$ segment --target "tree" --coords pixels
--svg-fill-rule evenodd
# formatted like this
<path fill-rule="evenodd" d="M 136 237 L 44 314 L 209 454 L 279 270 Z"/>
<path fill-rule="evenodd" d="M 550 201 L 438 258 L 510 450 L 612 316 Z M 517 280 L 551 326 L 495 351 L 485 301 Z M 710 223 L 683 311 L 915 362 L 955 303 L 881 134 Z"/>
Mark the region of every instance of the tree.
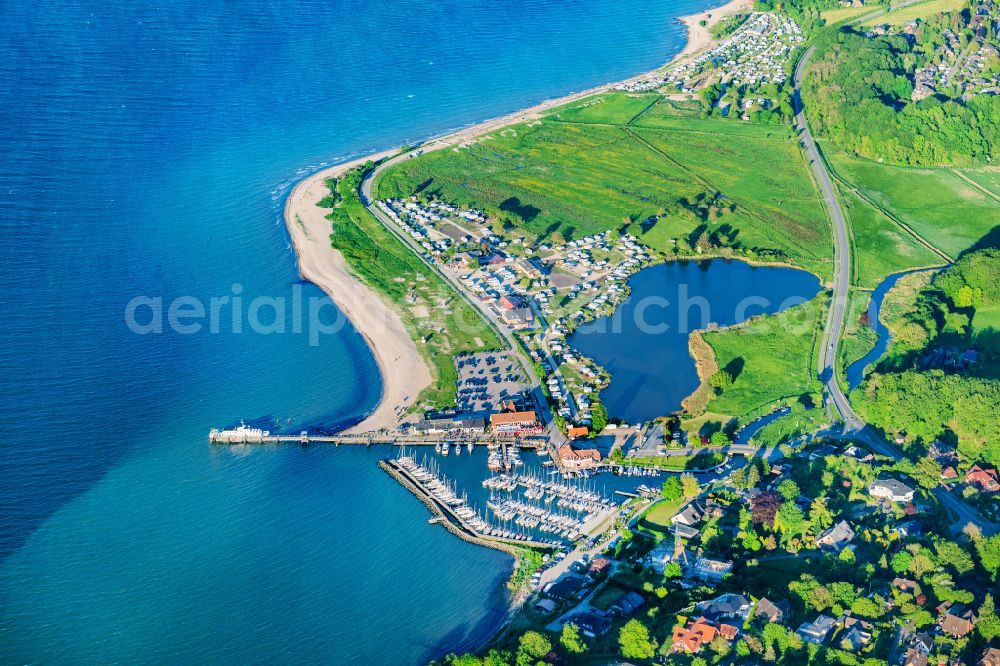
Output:
<path fill-rule="evenodd" d="M 812 501 L 810 508 L 810 522 L 817 531 L 821 531 L 830 527 L 833 523 L 833 516 L 828 507 L 825 497 L 818 497 Z"/>
<path fill-rule="evenodd" d="M 989 537 L 982 537 L 975 542 L 976 549 L 979 555 L 981 563 L 984 569 L 995 579 L 1000 568 L 1000 535 L 996 535 Z"/>
<path fill-rule="evenodd" d="M 675 500 L 680 498 L 683 494 L 683 488 L 681 480 L 675 475 L 671 475 L 663 484 L 661 490 L 662 497 L 668 500 Z"/>
<path fill-rule="evenodd" d="M 787 501 L 780 506 L 775 522 L 775 528 L 780 530 L 782 534 L 788 537 L 801 534 L 805 531 L 805 519 L 803 511 L 793 502 Z"/>
<path fill-rule="evenodd" d="M 942 564 L 951 566 L 957 574 L 962 575 L 966 574 L 974 568 L 974 563 L 970 554 L 958 544 L 952 541 L 946 540 L 940 540 L 933 544 L 939 560 Z"/>
<path fill-rule="evenodd" d="M 801 493 L 797 484 L 791 479 L 785 479 L 778 485 L 778 491 L 786 501 L 793 501 L 798 498 Z"/>
<path fill-rule="evenodd" d="M 536 631 L 527 631 L 520 637 L 517 658 L 517 666 L 525 666 L 529 664 L 533 664 L 547 655 L 552 651 L 552 645 L 548 638 Z"/>
<path fill-rule="evenodd" d="M 563 625 L 560 641 L 561 645 L 571 654 L 581 654 L 587 650 L 587 646 L 580 634 L 579 628 L 574 623 L 568 623 Z"/>
<path fill-rule="evenodd" d="M 648 628 L 636 619 L 632 619 L 623 626 L 619 635 L 619 643 L 621 655 L 628 659 L 652 659 L 655 655 L 657 644 L 650 636 Z"/>
<path fill-rule="evenodd" d="M 682 474 L 680 478 L 682 486 L 682 493 L 685 498 L 692 498 L 697 496 L 700 492 L 700 486 L 696 478 L 691 474 Z"/>
<path fill-rule="evenodd" d="M 683 570 L 680 564 L 676 562 L 669 562 L 664 567 L 664 572 L 663 574 L 665 579 L 680 578 L 683 574 Z"/>
<path fill-rule="evenodd" d="M 723 430 L 719 430 L 711 434 L 710 440 L 712 445 L 721 447 L 731 445 L 731 439 Z"/>
<path fill-rule="evenodd" d="M 709 384 L 720 392 L 726 388 L 732 385 L 734 380 L 732 374 L 723 369 L 713 373 L 709 379 Z"/>
<path fill-rule="evenodd" d="M 764 492 L 759 494 L 751 500 L 751 507 L 752 523 L 759 525 L 764 525 L 771 528 L 774 525 L 774 521 L 781 504 L 782 499 L 781 495 L 775 492 Z"/>
<path fill-rule="evenodd" d="M 601 433 L 608 423 L 608 415 L 606 409 L 603 404 L 599 402 L 594 402 L 591 407 L 591 436 Z"/>
<path fill-rule="evenodd" d="M 483 666 L 510 666 L 511 662 L 511 654 L 506 651 L 500 651 L 492 648 L 483 660 Z"/>

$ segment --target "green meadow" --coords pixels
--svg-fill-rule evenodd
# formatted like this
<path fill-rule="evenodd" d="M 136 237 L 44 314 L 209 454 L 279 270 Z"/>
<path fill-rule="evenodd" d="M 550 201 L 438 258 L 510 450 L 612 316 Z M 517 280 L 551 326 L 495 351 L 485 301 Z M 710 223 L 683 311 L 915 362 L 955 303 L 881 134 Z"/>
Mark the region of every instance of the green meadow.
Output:
<path fill-rule="evenodd" d="M 929 243 L 954 258 L 973 247 L 1000 223 L 1000 202 L 967 181 L 951 169 L 898 167 L 836 154 L 832 159 L 836 172 L 875 204 L 910 228 Z M 988 182 L 994 182 L 996 172 L 970 172 Z"/>
<path fill-rule="evenodd" d="M 827 277 L 832 267 L 829 225 L 796 144 L 786 128 L 722 120 L 704 120 L 677 109 L 674 102 L 649 94 L 606 93 L 559 107 L 542 119 L 492 132 L 463 147 L 433 151 L 399 164 L 382 174 L 376 189 L 379 199 L 415 195 L 483 209 L 507 228 L 537 242 L 570 240 L 608 229 L 620 229 L 634 234 L 653 249 L 671 256 L 696 255 L 695 241 L 704 234 L 712 239 L 710 254 L 728 253 L 790 262 Z"/>
<path fill-rule="evenodd" d="M 732 384 L 710 399 L 707 408 L 708 412 L 736 417 L 742 421 L 762 408 L 779 400 L 791 403 L 806 394 L 816 397 L 820 390 L 820 384 L 816 376 L 816 363 L 819 326 L 825 311 L 823 303 L 826 296 L 822 294 L 810 302 L 778 314 L 755 319 L 743 325 L 705 333 L 704 338 L 714 352 L 718 368 L 739 368 Z"/>
<path fill-rule="evenodd" d="M 859 287 L 872 289 L 876 287 L 888 276 L 895 273 L 944 263 L 941 257 L 929 249 L 879 210 L 871 206 L 852 193 L 842 191 L 841 200 L 853 230 L 853 284 Z"/>

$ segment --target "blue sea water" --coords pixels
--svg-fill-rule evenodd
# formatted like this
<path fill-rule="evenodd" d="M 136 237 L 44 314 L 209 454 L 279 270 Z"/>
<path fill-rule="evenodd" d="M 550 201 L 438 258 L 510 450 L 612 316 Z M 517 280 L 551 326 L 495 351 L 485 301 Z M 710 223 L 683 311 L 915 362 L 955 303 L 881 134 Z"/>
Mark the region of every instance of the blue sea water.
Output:
<path fill-rule="evenodd" d="M 134 297 L 195 299 L 318 296 L 318 289 L 300 283 L 280 209 L 293 182 L 329 162 L 401 144 L 651 67 L 668 59 L 683 44 L 683 30 L 674 17 L 703 9 L 706 0 L 582 0 L 575 2 L 452 0 L 205 3 L 11 1 L 0 6 L 5 28 L 0 37 L 0 295 L 0 663 L 267 662 L 420 663 L 446 650 L 477 645 L 496 628 L 504 613 L 508 557 L 464 544 L 426 521 L 426 509 L 374 466 L 382 451 L 315 448 L 212 449 L 205 440 L 208 428 L 245 420 L 280 428 L 330 427 L 359 420 L 378 400 L 381 379 L 363 340 L 350 326 L 312 346 L 306 333 L 234 333 L 232 317 L 223 314 L 221 332 L 135 334 L 125 325 L 125 307 Z"/>

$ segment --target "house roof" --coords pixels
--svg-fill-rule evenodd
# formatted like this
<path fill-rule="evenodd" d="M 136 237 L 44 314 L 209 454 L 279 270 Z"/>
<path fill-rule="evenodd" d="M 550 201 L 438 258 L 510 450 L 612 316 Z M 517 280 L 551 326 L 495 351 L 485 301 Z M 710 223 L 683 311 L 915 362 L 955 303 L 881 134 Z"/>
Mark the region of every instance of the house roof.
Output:
<path fill-rule="evenodd" d="M 869 485 L 869 493 L 874 489 L 882 489 L 889 492 L 894 496 L 903 496 L 912 494 L 915 490 L 896 479 L 889 478 L 876 480 Z"/>
<path fill-rule="evenodd" d="M 939 623 L 941 630 L 945 633 L 955 637 L 960 637 L 964 636 L 970 632 L 978 620 L 972 610 L 957 606 L 952 609 L 948 610 L 941 619 Z"/>
<path fill-rule="evenodd" d="M 751 600 L 743 595 L 732 593 L 727 593 L 713 600 L 706 601 L 696 604 L 696 608 L 708 618 L 712 618 L 725 615 L 735 615 L 747 612 L 752 605 Z"/>
<path fill-rule="evenodd" d="M 599 462 L 601 458 L 600 452 L 595 449 L 575 449 L 568 444 L 564 444 L 559 448 L 558 452 L 561 458 L 568 460 L 593 460 Z"/>
<path fill-rule="evenodd" d="M 820 545 L 838 545 L 852 540 L 855 535 L 854 531 L 845 520 L 842 520 L 824 532 L 816 539 L 816 543 Z"/>
<path fill-rule="evenodd" d="M 780 601 L 776 604 L 765 598 L 761 598 L 758 602 L 756 608 L 756 615 L 764 617 L 770 622 L 775 623 L 780 622 L 789 604 L 785 601 Z"/>
<path fill-rule="evenodd" d="M 502 425 L 528 423 L 532 424 L 536 422 L 536 416 L 534 411 L 526 411 L 522 412 L 514 412 L 495 414 L 490 415 L 490 421 L 491 425 Z"/>
<path fill-rule="evenodd" d="M 645 602 L 644 598 L 635 592 L 631 591 L 625 593 L 610 605 L 611 608 L 620 610 L 624 614 L 629 615 L 642 606 Z"/>

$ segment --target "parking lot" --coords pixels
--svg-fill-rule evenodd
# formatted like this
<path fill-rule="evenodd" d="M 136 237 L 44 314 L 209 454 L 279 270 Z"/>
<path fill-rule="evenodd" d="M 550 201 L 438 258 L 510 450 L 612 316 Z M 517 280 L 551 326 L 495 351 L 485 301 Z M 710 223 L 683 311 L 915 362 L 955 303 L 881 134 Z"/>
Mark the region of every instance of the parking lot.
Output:
<path fill-rule="evenodd" d="M 458 377 L 457 383 L 458 393 L 458 408 L 460 412 L 471 413 L 499 411 L 503 402 L 519 394 L 529 388 L 516 360 L 504 352 L 478 352 L 457 356 L 455 360 Z"/>

